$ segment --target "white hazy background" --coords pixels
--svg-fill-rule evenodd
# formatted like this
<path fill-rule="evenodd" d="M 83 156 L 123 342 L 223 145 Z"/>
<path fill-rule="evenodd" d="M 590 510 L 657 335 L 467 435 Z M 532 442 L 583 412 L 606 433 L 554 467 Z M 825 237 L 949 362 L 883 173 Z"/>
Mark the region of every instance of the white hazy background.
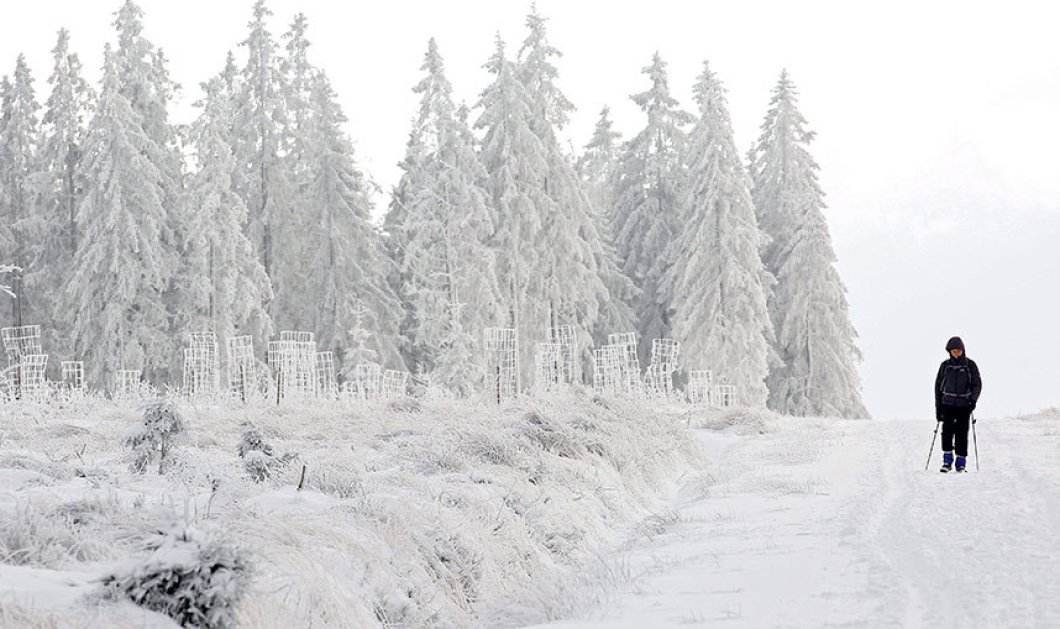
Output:
<path fill-rule="evenodd" d="M 578 109 L 566 131 L 573 147 L 580 149 L 588 140 L 602 105 L 611 105 L 616 128 L 630 138 L 644 123 L 629 95 L 647 88 L 647 78 L 640 72 L 657 49 L 669 64 L 672 91 L 692 111 L 691 86 L 704 58 L 727 84 L 737 141 L 746 149 L 755 140 L 779 71 L 787 66 L 801 91 L 801 108 L 819 139 L 812 145 L 829 205 L 827 214 L 865 360 L 861 367 L 866 404 L 877 419 L 927 417 L 933 413 L 930 388 L 947 338 L 959 333 L 983 371 L 985 387 L 978 414 L 989 418 L 1060 405 L 1060 281 L 1060 158 L 1060 53 L 1055 43 L 1057 16 L 1046 2 L 834 2 L 538 0 L 538 8 L 549 20 L 550 41 L 563 52 L 559 84 Z M 321 0 L 270 0 L 274 36 L 280 37 L 298 11 L 308 15 L 312 62 L 327 70 L 348 116 L 361 164 L 387 194 L 395 183 L 416 101 L 412 93 L 428 37 L 436 36 L 457 96 L 472 105 L 490 78 L 481 67 L 493 50 L 494 33 L 500 32 L 514 55 L 525 36 L 524 19 L 530 2 L 398 0 L 350 3 Z M 167 52 L 173 78 L 185 88 L 172 114 L 175 123 L 192 120 L 200 82 L 222 70 L 226 52 L 245 38 L 253 0 L 139 0 L 145 14 L 145 35 Z M 65 25 L 92 83 L 98 82 L 104 42 L 113 40 L 111 21 L 122 0 L 5 0 L 0 30 L 0 74 L 12 72 L 17 54 L 25 53 L 35 74 L 38 100 L 46 100 L 56 30 Z M 386 195 L 378 196 L 377 212 L 385 210 Z"/>

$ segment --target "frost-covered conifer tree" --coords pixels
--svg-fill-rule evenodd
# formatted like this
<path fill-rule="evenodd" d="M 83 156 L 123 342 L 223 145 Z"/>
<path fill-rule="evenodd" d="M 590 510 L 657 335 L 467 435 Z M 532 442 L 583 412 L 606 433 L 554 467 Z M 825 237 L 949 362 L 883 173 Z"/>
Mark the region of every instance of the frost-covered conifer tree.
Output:
<path fill-rule="evenodd" d="M 412 347 L 413 327 L 415 323 L 412 306 L 408 303 L 405 289 L 408 279 L 402 271 L 403 261 L 408 239 L 404 229 L 412 197 L 422 188 L 422 178 L 425 172 L 424 162 L 427 150 L 424 144 L 424 130 L 422 126 L 421 116 L 418 112 L 413 118 L 404 156 L 398 165 L 401 170 L 401 175 L 397 184 L 391 192 L 388 208 L 383 221 L 383 230 L 387 254 L 394 263 L 388 282 L 401 301 L 405 315 L 399 327 L 399 343 L 406 363 L 413 365 L 417 363 L 416 350 Z"/>
<path fill-rule="evenodd" d="M 408 347 L 413 369 L 431 374 L 433 381 L 462 396 L 472 393 L 482 380 L 481 355 L 484 328 L 498 325 L 503 309 L 496 281 L 493 250 L 485 243 L 493 232 L 493 224 L 485 191 L 479 185 L 487 176 L 475 152 L 474 142 L 453 101 L 451 85 L 445 76 L 443 60 L 432 37 L 421 68 L 426 74 L 413 90 L 420 95 L 420 110 L 415 123 L 419 171 L 408 179 L 407 200 L 401 232 L 406 238 L 399 258 L 406 304 L 409 309 Z"/>
<path fill-rule="evenodd" d="M 179 231 L 184 227 L 179 203 L 183 186 L 183 161 L 175 128 L 169 121 L 169 105 L 179 87 L 170 79 L 164 52 L 143 36 L 143 11 L 131 0 L 127 0 L 116 15 L 114 23 L 118 38 L 118 44 L 114 54 L 118 77 L 119 89 L 140 121 L 147 143 L 144 148 L 147 156 L 157 169 L 164 195 L 163 204 L 168 213 L 167 224 L 162 236 L 170 247 L 179 247 Z"/>
<path fill-rule="evenodd" d="M 178 329 L 182 334 L 211 329 L 223 340 L 238 335 L 250 334 L 261 348 L 271 335 L 272 326 L 267 307 L 272 296 L 269 280 L 244 231 L 247 220 L 247 208 L 232 186 L 236 164 L 230 140 L 231 106 L 222 78 L 216 78 L 203 85 L 205 95 L 201 102 L 202 112 L 189 129 L 188 138 L 194 151 L 197 168 L 189 177 L 186 203 L 188 224 L 183 247 L 183 283 L 181 294 L 185 296 L 176 315 Z"/>
<path fill-rule="evenodd" d="M 143 122 L 120 90 L 118 62 L 108 45 L 105 52 L 104 75 L 97 108 L 85 141 L 82 165 L 86 186 L 78 211 L 79 245 L 62 301 L 62 308 L 77 314 L 72 327 L 74 354 L 88 362 L 91 379 L 100 384 L 117 369 L 142 369 L 149 379 L 165 373 L 173 359 L 166 307 L 163 298 L 177 267 L 176 252 L 162 240 L 168 213 L 163 206 L 164 193 L 162 176 L 150 157 L 152 143 L 145 133 Z"/>
<path fill-rule="evenodd" d="M 590 187 L 590 198 L 598 210 L 606 215 L 609 211 L 613 202 L 610 180 L 619 158 L 621 142 L 621 134 L 613 129 L 610 117 L 610 107 L 604 106 L 594 129 L 593 136 L 576 163 L 577 172 Z"/>
<path fill-rule="evenodd" d="M 263 0 L 256 0 L 248 36 L 241 44 L 247 48 L 248 58 L 238 82 L 239 90 L 234 108 L 235 126 L 236 188 L 250 212 L 248 232 L 272 284 L 275 297 L 272 312 L 275 321 L 282 327 L 301 324 L 288 314 L 298 303 L 287 291 L 288 281 L 301 281 L 308 269 L 282 253 L 280 245 L 292 242 L 285 239 L 292 222 L 293 183 L 286 157 L 287 153 L 286 118 L 284 87 L 277 44 L 267 27 L 266 20 L 271 14 Z"/>
<path fill-rule="evenodd" d="M 490 243 L 497 251 L 497 273 L 504 311 L 504 327 L 517 329 L 521 363 L 519 374 L 522 382 L 529 382 L 533 369 L 533 343 L 541 340 L 550 321 L 549 300 L 546 293 L 546 283 L 549 270 L 548 257 L 542 246 L 545 242 L 542 208 L 549 203 L 543 182 L 548 166 L 546 151 L 531 125 L 532 111 L 531 99 L 522 82 L 515 76 L 515 65 L 506 57 L 504 41 L 497 35 L 495 52 L 485 66 L 495 78 L 482 94 L 478 103 L 482 111 L 474 126 L 484 130 L 479 157 L 487 172 L 486 188 L 491 200 L 495 227 Z"/>
<path fill-rule="evenodd" d="M 317 333 L 318 347 L 336 352 L 336 358 L 344 363 L 347 335 L 355 326 L 357 305 L 361 303 L 368 312 L 362 323 L 373 333 L 372 343 L 382 362 L 397 367 L 402 364 L 397 345 L 398 326 L 402 316 L 401 306 L 387 281 L 392 263 L 386 255 L 382 235 L 370 224 L 371 204 L 367 179 L 357 166 L 353 146 L 343 127 L 347 121 L 325 74 L 318 71 L 313 78 L 308 140 L 305 158 L 309 175 L 306 197 L 307 224 L 312 226 L 305 239 L 308 246 L 301 281 L 304 292 L 294 291 L 301 307 L 299 319 Z"/>
<path fill-rule="evenodd" d="M 623 299 L 632 295 L 633 285 L 620 271 L 614 251 L 608 245 L 608 235 L 590 200 L 589 191 L 574 169 L 571 157 L 561 147 L 556 134 L 567 122 L 574 107 L 555 83 L 559 73 L 553 61 L 563 54 L 548 42 L 545 18 L 538 13 L 535 5 L 527 17 L 528 34 L 520 51 L 518 76 L 530 98 L 530 127 L 539 139 L 544 152 L 545 169 L 537 183 L 543 187 L 544 196 L 538 208 L 542 229 L 539 247 L 543 256 L 540 271 L 546 274 L 543 287 L 549 318 L 543 322 L 532 322 L 537 326 L 574 325 L 581 345 L 583 362 L 591 365 L 590 339 L 605 340 L 608 332 L 623 331 L 632 324 L 633 314 Z"/>
<path fill-rule="evenodd" d="M 355 374 L 355 367 L 360 364 L 379 363 L 379 353 L 374 349 L 373 334 L 366 326 L 371 314 L 360 300 L 353 303 L 351 314 L 354 325 L 347 331 L 345 349 L 343 357 L 341 375 L 347 379 L 352 379 Z"/>
<path fill-rule="evenodd" d="M 609 107 L 604 106 L 590 141 L 576 163 L 576 170 L 586 184 L 590 201 L 600 234 L 605 237 L 605 245 L 615 260 L 616 272 L 604 280 L 613 301 L 621 304 L 618 312 L 609 305 L 604 307 L 596 327 L 596 338 L 599 343 L 611 332 L 636 330 L 636 322 L 631 308 L 639 298 L 640 292 L 618 265 L 618 260 L 614 245 L 615 241 L 608 218 L 611 214 L 614 206 L 613 176 L 618 163 L 622 145 L 621 134 L 612 129 Z"/>
<path fill-rule="evenodd" d="M 26 294 L 33 283 L 23 281 L 23 277 L 36 271 L 38 248 L 33 245 L 39 241 L 41 229 L 37 207 L 39 203 L 39 105 L 35 96 L 32 77 L 24 55 L 18 55 L 12 81 L 3 86 L 0 109 L 0 200 L 3 218 L 9 230 L 10 262 L 22 270 L 14 273 L 13 290 L 16 297 L 12 300 L 11 321 L 13 325 L 24 325 L 37 315 L 37 294 Z"/>
<path fill-rule="evenodd" d="M 681 228 L 667 254 L 668 269 L 660 292 L 672 311 L 673 337 L 681 343 L 682 363 L 691 369 L 711 369 L 716 376 L 736 385 L 738 398 L 743 405 L 765 407 L 768 393 L 766 385 L 772 328 L 767 307 L 767 290 L 771 281 L 759 255 L 764 239 L 758 227 L 750 192 L 750 181 L 735 144 L 723 86 L 706 63 L 693 89 L 700 116 L 689 136 L 684 156 L 689 182 L 681 206 Z"/>
<path fill-rule="evenodd" d="M 278 259 L 283 261 L 282 270 L 278 269 L 278 279 L 285 279 L 284 290 L 285 307 L 284 316 L 290 324 L 300 327 L 307 325 L 300 308 L 306 298 L 313 299 L 305 294 L 305 286 L 290 276 L 290 272 L 296 269 L 305 270 L 302 265 L 316 245 L 312 234 L 319 227 L 312 224 L 316 211 L 309 193 L 313 176 L 309 155 L 314 131 L 311 124 L 315 74 L 320 71 L 311 64 L 308 57 L 309 41 L 307 37 L 308 21 L 304 14 L 298 13 L 284 36 L 286 55 L 279 60 L 284 113 L 283 126 L 286 165 L 290 190 L 290 213 L 284 223 L 284 233 L 275 242 Z"/>
<path fill-rule="evenodd" d="M 401 271 L 402 263 L 407 244 L 407 239 L 404 228 L 412 194 L 419 186 L 418 180 L 422 173 L 422 164 L 424 149 L 422 142 L 422 133 L 415 120 L 406 145 L 406 155 L 399 164 L 402 173 L 397 184 L 391 191 L 389 205 L 383 221 L 384 246 L 388 257 L 393 263 L 387 282 L 400 301 L 404 315 L 399 326 L 399 348 L 407 364 L 416 364 L 415 352 L 411 345 L 412 328 L 415 323 L 412 317 L 412 309 L 406 298 L 404 289 L 407 279 Z"/>
<path fill-rule="evenodd" d="M 860 353 L 855 344 L 856 332 L 850 321 L 846 290 L 835 267 L 836 258 L 823 211 L 825 204 L 817 176 L 818 166 L 807 149 L 814 136 L 797 106 L 797 89 L 784 70 L 774 92 L 752 160 L 753 196 L 761 228 L 771 239 L 763 255 L 767 268 L 778 280 L 769 303 L 781 364 L 769 374 L 769 406 L 779 412 L 797 415 L 866 417 L 857 369 Z"/>
<path fill-rule="evenodd" d="M 626 144 L 613 176 L 614 204 L 610 216 L 618 256 L 624 271 L 642 291 L 636 307 L 642 364 L 648 361 L 652 339 L 666 337 L 671 334 L 671 325 L 667 315 L 668 304 L 662 303 L 658 285 L 665 268 L 664 252 L 678 230 L 678 207 L 686 180 L 681 157 L 686 141 L 685 126 L 692 121 L 691 115 L 680 109 L 676 100 L 670 94 L 665 61 L 656 52 L 651 64 L 642 71 L 650 77 L 652 86 L 647 91 L 633 95 L 632 99 L 647 114 L 647 126 Z"/>
<path fill-rule="evenodd" d="M 304 13 L 297 13 L 288 31 L 282 36 L 287 42 L 285 47 L 287 54 L 280 62 L 288 139 L 289 162 L 292 173 L 292 181 L 298 191 L 304 190 L 308 176 L 305 160 L 306 146 L 310 133 L 310 120 L 313 95 L 314 75 L 318 70 L 309 62 L 308 53 L 310 43 L 307 37 L 308 21 Z"/>
<path fill-rule="evenodd" d="M 127 0 L 117 12 L 113 23 L 117 36 L 117 44 L 114 54 L 119 90 L 135 114 L 142 129 L 145 143 L 142 149 L 146 157 L 154 166 L 162 192 L 161 202 L 166 214 L 158 237 L 162 245 L 179 254 L 188 226 L 182 206 L 184 181 L 184 163 L 177 131 L 169 118 L 169 106 L 180 87 L 170 78 L 167 59 L 163 51 L 144 36 L 143 11 L 133 0 Z M 155 367 L 153 377 L 159 381 L 171 378 L 180 367 L 176 350 L 178 342 L 170 320 L 167 324 L 171 353 L 168 372 Z M 163 298 L 170 313 L 174 312 L 183 297 L 180 293 L 179 267 L 170 278 L 171 284 L 167 289 Z"/>
<path fill-rule="evenodd" d="M 44 311 L 51 314 L 47 321 L 42 321 L 54 331 L 48 346 L 63 347 L 68 341 L 71 313 L 59 312 L 54 306 L 71 266 L 78 242 L 76 216 L 84 185 L 80 170 L 81 153 L 94 93 L 81 74 L 81 64 L 77 54 L 69 51 L 69 33 L 61 28 L 53 51 L 53 69 L 48 81 L 51 87 L 42 118 L 41 176 L 39 268 L 26 279 L 34 284 L 31 292 L 38 295 Z"/>

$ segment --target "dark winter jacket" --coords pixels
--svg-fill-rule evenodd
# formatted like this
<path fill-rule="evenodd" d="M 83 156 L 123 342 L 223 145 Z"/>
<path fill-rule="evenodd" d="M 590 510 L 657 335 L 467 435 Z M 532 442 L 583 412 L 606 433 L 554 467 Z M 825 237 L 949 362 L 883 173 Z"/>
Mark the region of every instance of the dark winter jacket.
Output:
<path fill-rule="evenodd" d="M 963 355 L 959 358 L 951 358 L 941 363 L 936 379 L 934 389 L 936 410 L 940 409 L 944 406 L 974 410 L 981 392 L 982 384 L 979 370 L 975 362 Z"/>

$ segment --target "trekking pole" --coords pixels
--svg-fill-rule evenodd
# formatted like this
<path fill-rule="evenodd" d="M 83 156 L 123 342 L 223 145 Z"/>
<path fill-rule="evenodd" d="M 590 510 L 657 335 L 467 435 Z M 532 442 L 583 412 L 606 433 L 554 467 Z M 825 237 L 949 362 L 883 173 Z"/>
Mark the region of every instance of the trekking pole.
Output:
<path fill-rule="evenodd" d="M 941 422 L 937 422 L 936 427 L 929 452 L 929 455 L 925 467 L 925 471 L 927 471 L 929 467 L 931 458 Z"/>
<path fill-rule="evenodd" d="M 975 427 L 975 423 L 974 414 L 971 415 L 972 421 L 972 425 L 973 441 L 976 463 L 977 472 L 980 471 L 980 467 L 978 455 L 977 442 Z"/>

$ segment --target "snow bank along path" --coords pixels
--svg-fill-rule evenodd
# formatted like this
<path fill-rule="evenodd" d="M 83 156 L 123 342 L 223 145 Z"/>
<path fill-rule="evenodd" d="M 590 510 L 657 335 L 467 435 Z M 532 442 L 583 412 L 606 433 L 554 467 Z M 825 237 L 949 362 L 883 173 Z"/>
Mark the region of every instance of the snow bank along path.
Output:
<path fill-rule="evenodd" d="M 421 404 L 413 400 L 373 404 L 318 403 L 306 408 L 196 404 L 183 407 L 188 427 L 161 476 L 153 464 L 145 474 L 132 473 L 122 439 L 139 422 L 139 410 L 91 398 L 63 407 L 0 406 L 0 627 L 175 626 L 169 618 L 133 606 L 100 599 L 100 576 L 146 559 L 145 541 L 177 519 L 248 552 L 253 573 L 237 606 L 240 627 L 405 627 L 410 628 L 511 627 L 569 617 L 593 606 L 622 579 L 603 558 L 626 541 L 626 531 L 652 519 L 678 484 L 693 484 L 707 469 L 702 452 L 676 411 L 635 402 L 602 399 L 578 389 L 501 408 L 444 400 Z M 248 419 L 278 455 L 295 452 L 298 458 L 257 484 L 237 452 Z"/>
<path fill-rule="evenodd" d="M 839 422 L 735 418 L 730 425 L 701 430 L 699 437 L 716 465 L 718 481 L 710 496 L 687 503 L 676 497 L 677 523 L 664 534 L 646 541 L 620 558 L 635 577 L 611 603 L 586 614 L 584 620 L 559 622 L 549 627 L 636 628 L 702 625 L 729 627 L 917 627 L 1042 628 L 1060 625 L 1060 414 L 1056 410 L 1032 417 L 977 423 L 981 470 L 961 475 L 939 473 L 940 456 L 936 450 L 929 472 L 923 471 L 934 422 Z"/>

